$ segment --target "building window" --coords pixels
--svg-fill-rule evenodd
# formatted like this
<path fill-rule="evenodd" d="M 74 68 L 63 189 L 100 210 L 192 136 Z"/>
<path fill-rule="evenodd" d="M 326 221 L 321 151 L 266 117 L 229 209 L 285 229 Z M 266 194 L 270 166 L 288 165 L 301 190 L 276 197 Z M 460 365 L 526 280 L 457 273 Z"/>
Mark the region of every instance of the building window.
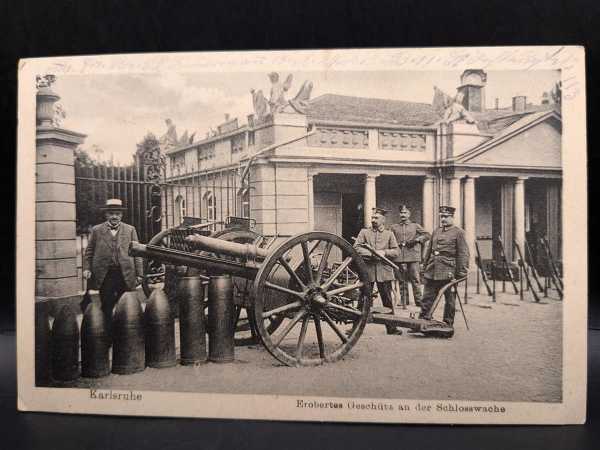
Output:
<path fill-rule="evenodd" d="M 241 205 L 241 216 L 246 218 L 250 218 L 250 192 L 249 188 L 244 188 L 241 193 L 240 197 Z"/>
<path fill-rule="evenodd" d="M 174 221 L 176 224 L 180 224 L 183 222 L 184 218 L 186 215 L 186 202 L 185 198 L 181 195 L 176 196 L 175 205 L 175 214 Z"/>
<path fill-rule="evenodd" d="M 177 176 L 182 174 L 185 173 L 186 169 L 185 160 L 185 156 L 183 155 L 179 155 L 177 156 L 171 157 L 171 168 L 172 176 Z"/>
<path fill-rule="evenodd" d="M 211 159 L 215 159 L 215 148 L 214 144 L 210 144 L 202 147 L 198 148 L 197 154 L 198 170 L 202 169 L 206 165 L 205 162 Z"/>
<path fill-rule="evenodd" d="M 204 209 L 206 220 L 209 222 L 214 222 L 216 219 L 216 205 L 214 196 L 212 192 L 209 191 L 204 194 L 204 199 L 205 211 Z"/>
<path fill-rule="evenodd" d="M 244 135 L 240 135 L 238 136 L 234 136 L 231 141 L 231 150 L 232 154 L 238 153 L 244 151 Z"/>

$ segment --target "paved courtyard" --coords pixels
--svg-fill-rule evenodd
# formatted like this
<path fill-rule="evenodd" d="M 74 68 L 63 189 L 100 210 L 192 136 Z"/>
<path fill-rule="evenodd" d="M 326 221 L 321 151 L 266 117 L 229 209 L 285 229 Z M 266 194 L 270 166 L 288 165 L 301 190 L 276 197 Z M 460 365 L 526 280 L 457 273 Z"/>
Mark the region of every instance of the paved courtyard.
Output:
<path fill-rule="evenodd" d="M 127 375 L 113 375 L 98 379 L 80 378 L 73 387 L 85 387 L 215 393 L 302 395 L 381 398 L 560 402 L 561 398 L 562 371 L 561 332 L 562 302 L 552 297 L 543 300 L 543 304 L 534 304 L 527 298 L 522 302 L 517 295 L 500 293 L 496 303 L 492 303 L 489 297 L 471 294 L 465 309 L 470 327 L 468 332 L 459 311 L 456 316 L 455 337 L 449 340 L 428 338 L 416 335 L 387 336 L 382 325 L 369 324 L 357 344 L 342 361 L 318 367 L 291 368 L 281 365 L 260 345 L 235 348 L 235 363 L 225 364 L 206 363 L 196 366 L 178 366 L 161 369 L 146 368 L 142 373 Z"/>

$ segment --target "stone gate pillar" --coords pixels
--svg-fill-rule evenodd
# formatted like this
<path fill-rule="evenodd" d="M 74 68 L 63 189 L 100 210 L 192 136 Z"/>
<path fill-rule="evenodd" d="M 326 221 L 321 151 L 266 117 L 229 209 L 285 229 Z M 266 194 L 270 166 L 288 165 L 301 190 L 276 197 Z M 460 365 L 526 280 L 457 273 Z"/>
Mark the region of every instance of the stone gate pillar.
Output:
<path fill-rule="evenodd" d="M 35 289 L 36 301 L 53 300 L 67 300 L 77 298 L 80 288 L 77 272 L 76 253 L 76 219 L 74 157 L 74 149 L 84 141 L 85 135 L 59 128 L 54 123 L 54 104 L 61 98 L 50 89 L 54 77 L 48 76 L 38 83 L 36 117 L 36 270 Z"/>

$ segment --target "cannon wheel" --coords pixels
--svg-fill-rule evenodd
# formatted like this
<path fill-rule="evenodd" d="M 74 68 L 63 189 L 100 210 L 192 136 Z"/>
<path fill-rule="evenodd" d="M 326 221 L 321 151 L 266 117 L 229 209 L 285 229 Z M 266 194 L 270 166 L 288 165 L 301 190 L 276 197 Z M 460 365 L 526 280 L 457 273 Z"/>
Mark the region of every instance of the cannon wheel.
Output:
<path fill-rule="evenodd" d="M 348 242 L 334 234 L 323 232 L 311 232 L 289 238 L 277 247 L 263 262 L 253 285 L 254 306 L 252 312 L 261 341 L 270 353 L 279 361 L 289 366 L 306 366 L 338 361 L 356 344 L 366 325 L 370 309 L 370 285 L 366 266 L 363 260 Z M 273 316 L 281 319 L 281 330 L 269 331 L 268 322 Z M 345 270 L 350 270 L 357 276 L 350 282 L 344 282 L 343 275 Z M 315 248 L 323 249 L 320 255 L 316 255 Z M 333 267 L 332 262 L 342 262 Z M 308 329 L 311 321 L 313 326 Z"/>

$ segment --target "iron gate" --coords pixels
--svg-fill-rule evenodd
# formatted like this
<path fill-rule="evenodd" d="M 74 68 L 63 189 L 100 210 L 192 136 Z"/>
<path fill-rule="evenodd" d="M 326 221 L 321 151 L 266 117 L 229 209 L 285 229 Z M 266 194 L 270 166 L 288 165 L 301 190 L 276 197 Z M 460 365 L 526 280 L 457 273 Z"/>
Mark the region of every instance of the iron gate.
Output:
<path fill-rule="evenodd" d="M 101 208 L 109 197 L 122 199 L 125 209 L 123 221 L 134 226 L 137 231 L 140 242 L 145 243 L 162 230 L 182 225 L 190 225 L 207 222 L 215 222 L 211 227 L 212 232 L 223 228 L 231 216 L 241 219 L 248 219 L 250 215 L 249 173 L 241 174 L 239 168 L 225 167 L 195 172 L 188 172 L 173 174 L 167 179 L 165 158 L 158 147 L 148 147 L 145 151 L 136 153 L 134 163 L 126 166 L 95 162 L 87 160 L 84 165 L 80 160 L 75 164 L 77 225 L 77 235 L 87 235 L 91 227 L 105 220 Z"/>
<path fill-rule="evenodd" d="M 76 164 L 75 169 L 76 202 L 78 234 L 87 234 L 92 226 L 105 220 L 101 208 L 108 198 L 118 198 L 122 200 L 125 208 L 123 221 L 135 227 L 141 242 L 147 242 L 150 238 L 161 230 L 161 185 L 154 180 L 149 179 L 148 166 L 136 156 L 136 163 L 128 166 L 122 166 L 96 162 L 86 165 Z"/>

